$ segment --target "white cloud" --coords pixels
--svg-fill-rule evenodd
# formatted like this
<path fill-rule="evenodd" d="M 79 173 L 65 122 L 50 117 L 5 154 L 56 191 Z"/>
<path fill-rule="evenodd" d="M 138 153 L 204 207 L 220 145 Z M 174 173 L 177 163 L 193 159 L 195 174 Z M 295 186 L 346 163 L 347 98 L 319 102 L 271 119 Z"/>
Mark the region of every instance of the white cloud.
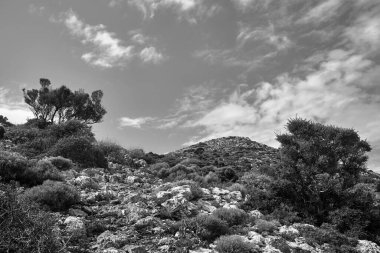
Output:
<path fill-rule="evenodd" d="M 279 34 L 275 32 L 275 28 L 272 24 L 264 28 L 260 28 L 252 27 L 246 24 L 241 23 L 239 31 L 237 38 L 238 47 L 241 48 L 243 47 L 251 41 L 259 41 L 275 46 L 276 49 L 280 51 L 281 50 L 287 49 L 292 46 L 292 43 L 288 37 L 284 34 Z"/>
<path fill-rule="evenodd" d="M 25 123 L 27 119 L 32 118 L 34 117 L 32 113 L 28 108 L 24 102 L 20 101 L 14 101 L 16 100 L 10 98 L 9 90 L 2 87 L 0 87 L 0 115 L 7 117 L 10 122 L 16 124 L 20 124 Z"/>
<path fill-rule="evenodd" d="M 78 17 L 72 10 L 65 13 L 63 22 L 69 30 L 71 34 L 80 39 L 81 39 L 82 44 L 89 44 L 93 46 L 93 50 L 82 55 L 83 60 L 92 65 L 107 68 L 118 66 L 122 66 L 133 57 L 133 45 L 124 46 L 122 41 L 116 37 L 114 33 L 107 31 L 105 26 L 101 24 L 93 26 L 86 24 L 81 20 Z"/>
<path fill-rule="evenodd" d="M 145 19 L 154 17 L 156 12 L 161 9 L 168 9 L 172 10 L 177 13 L 177 14 L 180 19 L 184 19 L 191 23 L 197 23 L 198 19 L 205 17 L 209 17 L 213 15 L 220 10 L 220 6 L 215 4 L 207 5 L 205 0 L 128 0 L 128 4 L 134 6 L 142 12 Z"/>
<path fill-rule="evenodd" d="M 122 127 L 126 127 L 141 128 L 142 126 L 143 125 L 155 119 L 151 117 L 150 117 L 128 118 L 130 117 L 121 117 L 119 120 L 119 126 Z"/>
<path fill-rule="evenodd" d="M 346 28 L 344 34 L 349 40 L 353 45 L 353 46 L 358 52 L 369 55 L 378 54 L 380 53 L 380 2 L 378 5 L 369 12 L 365 12 L 358 17 L 352 25 Z"/>
<path fill-rule="evenodd" d="M 147 47 L 141 50 L 140 55 L 141 60 L 145 63 L 152 63 L 157 64 L 163 61 L 165 58 L 163 54 L 157 51 L 158 50 L 154 47 L 150 46 L 151 47 Z"/>
<path fill-rule="evenodd" d="M 71 10 L 63 14 L 63 18 L 61 20 L 69 30 L 72 35 L 81 40 L 82 44 L 91 46 L 91 50 L 81 55 L 81 59 L 91 65 L 103 68 L 121 67 L 125 66 L 135 58 L 139 58 L 144 63 L 154 63 L 156 64 L 162 62 L 166 57 L 153 46 L 155 39 L 145 35 L 139 30 L 130 31 L 129 34 L 131 36 L 129 45 L 117 37 L 115 33 L 106 30 L 106 26 L 101 24 L 97 25 L 90 25 L 85 23 Z M 51 22 L 56 22 L 54 16 Z"/>
<path fill-rule="evenodd" d="M 345 0 L 326 0 L 321 3 L 320 3 L 316 6 L 307 12 L 302 18 L 297 21 L 299 23 L 311 23 L 309 22 L 316 23 L 316 24 L 328 21 L 332 17 L 336 16 L 337 11 L 345 2 Z"/>
<path fill-rule="evenodd" d="M 342 50 L 333 50 L 325 55 L 317 70 L 311 73 L 304 79 L 290 76 L 286 74 L 280 76 L 275 83 L 261 83 L 253 87 L 235 91 L 225 100 L 220 101 L 217 105 L 210 109 L 205 110 L 201 116 L 191 121 L 187 126 L 202 128 L 202 136 L 190 141 L 195 142 L 229 135 L 248 136 L 255 140 L 271 145 L 277 145 L 275 139 L 275 131 L 281 131 L 287 120 L 292 117 L 298 116 L 347 127 L 352 127 L 360 132 L 363 137 L 375 142 L 380 142 L 379 132 L 380 118 L 373 117 L 380 106 L 380 89 L 376 93 L 365 87 L 367 85 L 376 85 L 374 81 L 363 83 L 359 81 L 377 71 L 379 67 L 361 55 Z"/>

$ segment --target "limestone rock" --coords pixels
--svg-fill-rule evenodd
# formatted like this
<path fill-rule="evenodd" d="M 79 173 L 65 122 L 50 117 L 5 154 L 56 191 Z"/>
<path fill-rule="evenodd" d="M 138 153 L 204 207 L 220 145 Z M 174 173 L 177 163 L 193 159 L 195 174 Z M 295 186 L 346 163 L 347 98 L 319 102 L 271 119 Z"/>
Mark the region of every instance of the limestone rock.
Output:
<path fill-rule="evenodd" d="M 356 250 L 361 253 L 380 253 L 380 246 L 373 242 L 365 240 L 358 240 L 358 246 L 357 244 Z"/>
<path fill-rule="evenodd" d="M 82 219 L 77 217 L 71 216 L 70 216 L 65 219 L 64 224 L 66 225 L 66 229 L 65 230 L 74 238 L 82 238 L 86 237 L 86 228 L 84 223 Z"/>

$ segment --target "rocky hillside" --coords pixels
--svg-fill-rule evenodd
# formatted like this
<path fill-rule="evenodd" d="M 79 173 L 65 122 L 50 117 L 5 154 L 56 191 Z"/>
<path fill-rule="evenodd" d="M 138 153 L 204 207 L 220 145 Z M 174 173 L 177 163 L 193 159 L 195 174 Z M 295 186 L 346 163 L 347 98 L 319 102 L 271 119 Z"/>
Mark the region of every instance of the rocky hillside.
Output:
<path fill-rule="evenodd" d="M 187 158 L 193 158 L 198 159 L 205 163 L 205 165 L 214 165 L 219 167 L 226 166 L 231 166 L 240 171 L 256 170 L 256 169 L 277 164 L 280 159 L 279 154 L 277 149 L 268 146 L 251 140 L 247 137 L 236 137 L 232 136 L 228 137 L 219 138 L 195 144 L 168 154 L 168 156 L 172 155 L 180 158 L 181 160 Z"/>

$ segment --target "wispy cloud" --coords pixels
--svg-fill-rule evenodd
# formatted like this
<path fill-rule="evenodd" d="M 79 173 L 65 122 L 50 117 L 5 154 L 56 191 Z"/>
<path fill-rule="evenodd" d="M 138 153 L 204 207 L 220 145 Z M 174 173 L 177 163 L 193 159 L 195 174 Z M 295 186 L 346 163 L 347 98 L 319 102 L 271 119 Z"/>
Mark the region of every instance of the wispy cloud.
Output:
<path fill-rule="evenodd" d="M 154 120 L 154 118 L 150 117 L 143 117 L 133 118 L 125 117 L 121 117 L 119 120 L 119 126 L 123 128 L 124 127 L 140 128 L 145 124 L 150 122 Z"/>
<path fill-rule="evenodd" d="M 151 39 L 140 32 L 135 32 L 131 33 L 131 43 L 128 44 L 117 37 L 115 33 L 108 31 L 106 26 L 102 24 L 96 25 L 89 25 L 79 18 L 78 15 L 71 10 L 70 10 L 62 14 L 63 18 L 61 20 L 73 36 L 81 40 L 82 45 L 87 45 L 91 48 L 89 52 L 82 54 L 81 59 L 91 65 L 103 68 L 124 67 L 136 57 L 141 59 L 145 63 L 159 63 L 165 58 L 163 54 L 159 52 L 157 48 L 150 44 Z"/>
<path fill-rule="evenodd" d="M 178 15 L 179 19 L 184 19 L 191 23 L 197 23 L 199 19 L 210 17 L 212 16 L 220 10 L 220 6 L 214 3 L 208 4 L 211 1 L 199 0 L 128 0 L 128 4 L 135 7 L 140 10 L 144 17 L 144 19 L 150 19 L 154 17 L 156 12 L 161 9 L 164 10 L 172 10 Z"/>
<path fill-rule="evenodd" d="M 318 4 L 307 12 L 302 18 L 298 20 L 298 23 L 310 23 L 310 22 L 318 24 L 324 22 L 328 22 L 330 18 L 336 16 L 337 10 L 347 1 L 341 0 L 326 0 L 328 1 L 324 1 L 318 2 Z"/>

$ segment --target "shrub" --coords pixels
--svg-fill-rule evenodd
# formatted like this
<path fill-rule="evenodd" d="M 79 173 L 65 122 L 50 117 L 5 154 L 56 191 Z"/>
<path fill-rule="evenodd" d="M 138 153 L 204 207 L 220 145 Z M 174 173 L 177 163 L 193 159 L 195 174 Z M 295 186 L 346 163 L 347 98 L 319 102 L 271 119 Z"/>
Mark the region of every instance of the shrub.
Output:
<path fill-rule="evenodd" d="M 20 144 L 29 142 L 35 138 L 39 135 L 39 129 L 37 128 L 31 128 L 23 126 L 15 126 L 7 129 L 5 133 L 5 139 L 8 139 L 12 141 L 12 143 L 16 144 Z"/>
<path fill-rule="evenodd" d="M 71 136 L 66 138 L 60 139 L 50 152 L 51 155 L 56 156 L 62 156 L 68 158 L 77 163 L 85 167 L 98 167 L 107 168 L 107 162 L 102 151 L 96 146 L 92 144 L 90 140 L 87 137 Z"/>
<path fill-rule="evenodd" d="M 277 221 L 276 220 L 268 221 L 261 219 L 257 219 L 255 223 L 256 228 L 259 233 L 266 232 L 273 233 L 280 225 L 281 224 Z"/>
<path fill-rule="evenodd" d="M 36 165 L 32 167 L 26 169 L 22 178 L 21 182 L 30 186 L 33 186 L 41 184 L 46 180 L 51 180 L 62 181 L 63 177 L 60 173 L 60 172 L 50 161 L 46 160 L 39 160 Z"/>
<path fill-rule="evenodd" d="M 80 198 L 79 194 L 74 187 L 71 186 L 62 182 L 53 181 L 47 180 L 42 185 L 33 187 L 25 191 L 22 197 L 28 200 L 34 201 L 42 206 L 47 207 L 53 211 L 62 211 L 68 209 L 70 206 L 79 202 Z"/>
<path fill-rule="evenodd" d="M 159 173 L 162 169 L 166 169 L 166 171 L 170 167 L 168 163 L 164 162 L 159 162 L 161 163 L 151 164 L 149 168 L 152 173 L 158 175 Z M 162 173 L 161 177 L 162 176 L 163 176 L 167 173 Z"/>
<path fill-rule="evenodd" d="M 2 181 L 9 182 L 10 180 L 14 180 L 18 181 L 21 179 L 23 174 L 28 166 L 28 162 L 26 158 L 19 154 L 14 152 L 2 151 L 0 151 L 0 176 Z"/>
<path fill-rule="evenodd" d="M 108 161 L 109 162 L 126 165 L 128 165 L 132 164 L 132 158 L 130 158 L 125 149 L 119 145 L 115 143 L 108 141 L 101 141 L 96 144 L 99 148 L 104 154 Z"/>
<path fill-rule="evenodd" d="M 4 185 L 0 184 L 0 222 L 1 226 L 0 233 L 0 252 L 40 253 L 59 252 L 62 247 L 58 239 L 59 239 L 54 227 L 55 221 L 52 215 L 49 214 L 40 210 L 34 205 L 17 199 L 17 190 L 15 186 Z"/>
<path fill-rule="evenodd" d="M 228 236 L 221 236 L 216 242 L 216 247 L 215 249 L 220 253 L 251 253 L 260 252 L 258 248 L 256 247 L 251 243 L 244 240 L 243 237 L 236 235 L 232 235 Z"/>
<path fill-rule="evenodd" d="M 228 166 L 226 167 L 218 168 L 216 171 L 217 175 L 218 175 L 222 182 L 233 181 L 233 182 L 237 180 L 238 178 L 238 177 L 235 172 L 235 171 L 232 167 Z"/>
<path fill-rule="evenodd" d="M 215 240 L 216 238 L 222 235 L 227 234 L 229 230 L 226 222 L 220 219 L 213 215 L 207 215 L 201 214 L 203 215 L 200 215 L 195 218 L 195 222 L 197 223 L 199 229 L 197 232 L 198 236 L 202 239 L 206 240 L 211 241 Z"/>
<path fill-rule="evenodd" d="M 47 131 L 51 136 L 55 136 L 58 139 L 60 139 L 71 136 L 78 136 L 87 137 L 90 139 L 94 140 L 94 135 L 91 131 L 91 127 L 84 123 L 80 121 L 76 120 L 70 120 L 60 124 L 54 124 L 50 125 L 47 129 Z"/>
<path fill-rule="evenodd" d="M 212 184 L 219 183 L 220 181 L 220 179 L 217 174 L 213 172 L 209 172 L 204 179 L 204 183 L 208 184 Z"/>
<path fill-rule="evenodd" d="M 222 220 L 226 222 L 229 226 L 238 225 L 244 224 L 247 220 L 248 218 L 248 214 L 244 211 L 240 209 L 230 208 L 221 208 L 217 209 L 211 214 Z"/>
<path fill-rule="evenodd" d="M 133 159 L 144 159 L 145 153 L 143 149 L 132 149 L 128 150 L 128 152 L 129 156 Z"/>
<path fill-rule="evenodd" d="M 46 159 L 46 160 L 50 162 L 57 168 L 61 171 L 63 171 L 70 170 L 73 166 L 73 162 L 69 159 L 59 156 L 57 157 L 50 157 Z"/>
<path fill-rule="evenodd" d="M 247 190 L 245 186 L 239 183 L 234 183 L 234 184 L 227 188 L 230 191 L 239 191 L 242 195 L 242 196 L 244 199 L 247 193 Z"/>
<path fill-rule="evenodd" d="M 203 197 L 203 192 L 200 186 L 194 182 L 190 184 L 191 198 L 190 200 L 195 200 L 199 199 Z"/>
<path fill-rule="evenodd" d="M 168 154 L 163 157 L 164 158 L 159 159 L 159 162 L 164 162 L 168 163 L 170 167 L 174 166 L 181 162 L 181 159 L 177 156 L 174 154 Z"/>

